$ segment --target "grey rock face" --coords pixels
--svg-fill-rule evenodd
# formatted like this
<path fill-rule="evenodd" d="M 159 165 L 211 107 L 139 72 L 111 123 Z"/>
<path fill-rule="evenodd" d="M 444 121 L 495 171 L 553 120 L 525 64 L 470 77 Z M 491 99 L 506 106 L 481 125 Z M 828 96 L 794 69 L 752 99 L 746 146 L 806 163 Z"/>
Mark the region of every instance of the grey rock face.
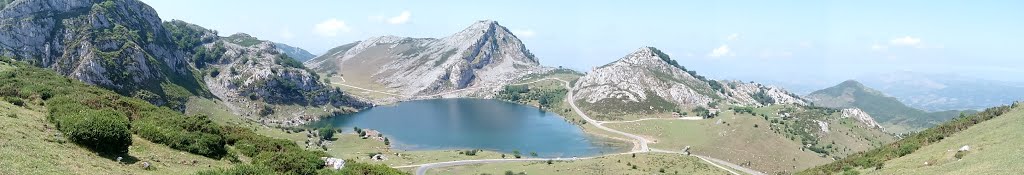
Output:
<path fill-rule="evenodd" d="M 162 28 L 160 19 L 152 8 L 136 0 L 101 1 L 83 0 L 20 0 L 7 5 L 0 13 L 0 54 L 40 66 L 50 68 L 64 75 L 111 89 L 126 95 L 147 94 L 164 95 L 162 81 L 176 86 L 185 87 L 200 83 L 192 77 L 184 52 L 173 46 L 164 44 L 169 42 L 168 33 Z M 157 104 L 165 103 L 164 99 L 146 99 Z"/>
<path fill-rule="evenodd" d="M 464 30 L 453 35 L 439 39 L 429 38 L 412 38 L 392 36 L 376 37 L 336 48 L 317 58 L 306 62 L 307 66 L 319 72 L 330 74 L 335 73 L 343 74 L 347 78 L 358 76 L 371 77 L 375 83 L 398 90 L 400 94 L 411 96 L 422 95 L 432 95 L 437 93 L 463 89 L 484 97 L 493 95 L 500 85 L 509 84 L 517 78 L 542 69 L 537 60 L 513 34 L 506 28 L 493 21 L 479 21 Z"/>

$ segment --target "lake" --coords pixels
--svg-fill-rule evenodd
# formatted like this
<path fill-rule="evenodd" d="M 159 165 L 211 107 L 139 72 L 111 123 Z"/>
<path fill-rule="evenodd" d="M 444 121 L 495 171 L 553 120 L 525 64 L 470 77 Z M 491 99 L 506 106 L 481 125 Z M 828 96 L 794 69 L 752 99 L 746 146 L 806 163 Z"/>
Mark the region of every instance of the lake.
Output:
<path fill-rule="evenodd" d="M 330 126 L 344 128 L 345 132 L 353 132 L 353 127 L 378 130 L 390 139 L 393 149 L 412 150 L 478 149 L 505 152 L 520 151 L 525 157 L 535 151 L 540 157 L 583 157 L 628 150 L 624 145 L 586 134 L 578 127 L 568 122 L 562 117 L 552 112 L 545 112 L 535 107 L 497 100 L 477 99 L 433 99 L 402 102 L 395 105 L 374 107 L 357 113 L 341 115 L 322 120 L 313 124 L 314 127 Z"/>

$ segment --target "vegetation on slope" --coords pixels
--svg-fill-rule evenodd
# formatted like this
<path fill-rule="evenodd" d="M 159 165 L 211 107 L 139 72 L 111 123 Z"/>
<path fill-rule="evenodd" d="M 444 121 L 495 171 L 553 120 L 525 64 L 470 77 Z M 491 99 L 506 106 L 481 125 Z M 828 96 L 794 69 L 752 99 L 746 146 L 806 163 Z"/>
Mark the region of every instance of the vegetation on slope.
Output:
<path fill-rule="evenodd" d="M 865 86 L 853 80 L 848 80 L 836 86 L 816 91 L 807 96 L 814 101 L 814 105 L 836 108 L 859 108 L 873 117 L 876 121 L 885 125 L 889 131 L 900 133 L 924 129 L 938 124 L 944 121 L 957 116 L 961 111 L 949 111 L 930 113 L 917 109 L 906 106 L 893 97 L 889 97 L 882 93 Z M 968 113 L 972 113 L 972 111 L 964 111 Z"/>
<path fill-rule="evenodd" d="M 0 97 L 15 104 L 44 106 L 49 112 L 47 118 L 69 140 L 99 153 L 116 155 L 128 152 L 128 146 L 132 144 L 132 134 L 172 148 L 213 158 L 225 158 L 229 160 L 238 160 L 238 156 L 228 150 L 232 147 L 243 156 L 250 157 L 252 164 L 268 168 L 276 173 L 295 174 L 313 174 L 323 167 L 323 161 L 319 158 L 328 156 L 325 152 L 305 150 L 293 142 L 259 135 L 248 129 L 217 125 L 204 116 L 186 116 L 165 107 L 158 107 L 141 100 L 122 96 L 113 92 L 68 79 L 51 71 L 21 63 L 12 63 L 17 66 L 0 71 Z M 2 58 L 5 64 L 10 61 Z"/>
<path fill-rule="evenodd" d="M 1018 106 L 1015 104 L 1011 106 L 1003 106 L 990 108 L 978 113 L 970 115 L 962 115 L 952 120 L 929 129 L 911 135 L 903 139 L 876 149 L 856 154 L 850 156 L 832 163 L 805 170 L 798 174 L 828 174 L 848 171 L 854 168 L 872 168 L 879 169 L 884 166 L 884 162 L 910 154 L 922 147 L 938 142 L 947 137 L 967 129 L 976 124 L 992 119 L 1001 115 Z"/>

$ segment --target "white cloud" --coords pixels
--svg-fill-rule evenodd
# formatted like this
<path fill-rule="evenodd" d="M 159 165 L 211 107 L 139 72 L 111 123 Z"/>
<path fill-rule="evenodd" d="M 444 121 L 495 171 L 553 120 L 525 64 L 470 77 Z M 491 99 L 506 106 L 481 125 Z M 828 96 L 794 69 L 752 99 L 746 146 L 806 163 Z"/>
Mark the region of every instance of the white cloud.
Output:
<path fill-rule="evenodd" d="M 731 52 L 729 46 L 727 45 L 721 45 L 721 46 L 712 50 L 712 52 L 707 56 L 713 57 L 732 56 L 736 55 L 735 54 Z"/>
<path fill-rule="evenodd" d="M 387 22 L 391 24 L 402 24 L 406 23 L 410 20 L 411 14 L 411 12 L 409 11 L 403 11 L 397 16 L 391 17 L 387 19 Z"/>
<path fill-rule="evenodd" d="M 295 34 L 290 31 L 290 30 L 286 28 L 287 29 L 282 30 L 281 35 L 282 38 L 287 39 L 293 39 L 295 36 Z"/>
<path fill-rule="evenodd" d="M 527 38 L 535 36 L 536 34 L 533 30 L 529 29 L 512 29 L 511 33 L 512 32 L 515 35 L 519 37 Z"/>
<path fill-rule="evenodd" d="M 351 28 L 343 21 L 336 19 L 332 18 L 319 23 L 314 26 L 314 32 L 323 36 L 331 37 L 336 36 L 341 32 L 350 32 Z"/>
<path fill-rule="evenodd" d="M 870 48 L 873 50 L 884 50 L 888 49 L 888 46 L 879 44 L 875 43 L 877 44 L 873 44 Z"/>
<path fill-rule="evenodd" d="M 890 40 L 890 44 L 896 46 L 917 46 L 921 43 L 921 39 L 908 36 L 904 36 L 904 37 L 897 38 Z"/>
<path fill-rule="evenodd" d="M 733 41 L 738 39 L 739 35 L 738 33 L 734 33 L 732 34 L 727 36 L 726 39 L 729 41 Z"/>

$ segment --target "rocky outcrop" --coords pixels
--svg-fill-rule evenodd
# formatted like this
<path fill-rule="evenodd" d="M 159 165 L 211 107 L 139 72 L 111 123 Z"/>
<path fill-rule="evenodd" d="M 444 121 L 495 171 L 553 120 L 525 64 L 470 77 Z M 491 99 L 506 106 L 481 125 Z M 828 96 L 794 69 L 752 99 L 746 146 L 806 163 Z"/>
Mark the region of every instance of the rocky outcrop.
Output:
<path fill-rule="evenodd" d="M 320 81 L 318 75 L 305 69 L 301 63 L 286 56 L 278 50 L 272 42 L 262 41 L 245 34 L 236 34 L 212 43 L 202 45 L 208 50 L 224 50 L 222 56 L 209 68 L 217 74 L 212 74 L 205 80 L 213 93 L 221 98 L 244 100 L 257 100 L 272 104 L 323 105 L 346 106 L 360 106 L 364 107 L 367 105 Z"/>
<path fill-rule="evenodd" d="M 543 70 L 537 60 L 509 30 L 494 21 L 485 20 L 477 22 L 460 32 L 444 38 L 414 38 L 391 36 L 376 37 L 335 48 L 317 58 L 306 62 L 307 66 L 323 74 L 332 75 L 340 75 L 353 84 L 373 84 L 396 90 L 398 94 L 409 96 L 433 95 L 456 90 L 467 91 L 468 96 L 489 97 L 496 93 L 500 86 L 508 84 L 521 76 Z"/>
<path fill-rule="evenodd" d="M 842 117 L 847 118 L 853 118 L 869 127 L 879 128 L 883 127 L 873 119 L 870 115 L 858 108 L 845 108 L 847 109 L 842 109 Z"/>
<path fill-rule="evenodd" d="M 214 31 L 180 21 L 163 22 L 152 8 L 137 0 L 20 0 L 8 4 L 0 13 L 0 54 L 54 70 L 66 76 L 113 90 L 122 94 L 147 100 L 155 104 L 167 106 L 181 110 L 190 96 L 217 97 L 223 100 L 256 101 L 261 103 L 309 106 L 327 105 L 359 108 L 369 105 L 344 94 L 339 89 L 330 87 L 320 81 L 317 75 L 305 69 L 302 64 L 281 53 L 272 43 L 244 35 L 221 37 Z M 259 110 L 249 105 L 248 111 Z"/>
<path fill-rule="evenodd" d="M 716 102 L 744 105 L 795 104 L 807 104 L 804 100 L 779 88 L 744 82 L 710 80 L 691 71 L 680 65 L 656 48 L 650 47 L 643 47 L 615 62 L 595 68 L 577 81 L 573 89 L 576 93 L 574 99 L 594 108 L 610 108 L 616 106 L 634 106 L 633 108 L 648 108 L 636 113 L 648 113 L 677 111 L 681 108 L 688 108 L 702 106 L 706 107 L 709 103 Z"/>
<path fill-rule="evenodd" d="M 156 104 L 167 104 L 172 107 L 180 107 L 187 96 L 207 94 L 190 70 L 186 59 L 186 53 L 170 44 L 171 40 L 155 11 L 147 5 L 136 0 L 103 1 L 97 0 L 20 0 L 8 4 L 0 13 L 0 54 L 54 70 L 66 76 L 114 90 L 122 94 L 142 98 Z"/>

